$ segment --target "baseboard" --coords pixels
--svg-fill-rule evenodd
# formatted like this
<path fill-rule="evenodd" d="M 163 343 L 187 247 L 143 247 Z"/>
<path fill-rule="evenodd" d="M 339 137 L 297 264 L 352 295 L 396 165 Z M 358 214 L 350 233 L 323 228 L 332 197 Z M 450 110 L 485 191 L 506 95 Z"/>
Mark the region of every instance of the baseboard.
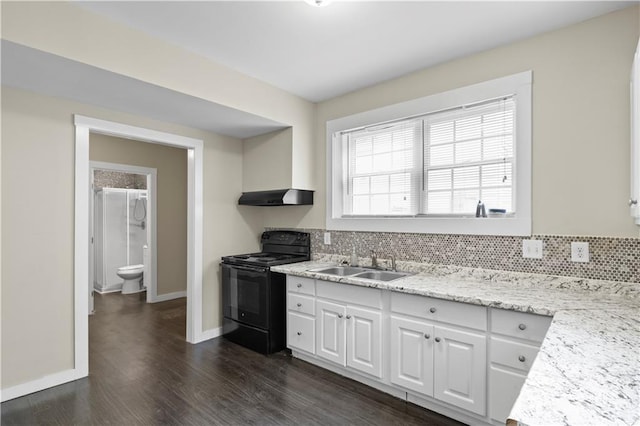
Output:
<path fill-rule="evenodd" d="M 7 401 L 49 388 L 56 386 L 86 377 L 86 375 L 82 375 L 77 369 L 72 369 L 45 376 L 41 378 L 28 382 L 0 390 L 0 398 L 1 402 Z"/>
<path fill-rule="evenodd" d="M 223 328 L 222 327 L 218 327 L 216 328 L 203 331 L 200 335 L 196 337 L 193 343 L 195 344 L 218 337 L 222 335 Z"/>
<path fill-rule="evenodd" d="M 181 291 L 177 292 L 169 293 L 165 294 L 157 295 L 151 301 L 151 303 L 154 303 L 166 301 L 180 298 L 184 298 L 187 297 L 186 291 Z"/>
<path fill-rule="evenodd" d="M 110 293 L 119 292 L 122 290 L 122 284 L 116 284 L 116 285 L 104 287 L 105 288 L 98 288 L 94 286 L 94 291 L 100 294 L 106 294 Z"/>

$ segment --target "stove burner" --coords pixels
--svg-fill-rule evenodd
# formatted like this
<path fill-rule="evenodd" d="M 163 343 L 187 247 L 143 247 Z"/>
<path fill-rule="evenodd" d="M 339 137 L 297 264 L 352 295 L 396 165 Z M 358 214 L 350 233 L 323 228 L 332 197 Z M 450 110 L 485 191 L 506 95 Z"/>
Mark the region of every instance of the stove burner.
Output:
<path fill-rule="evenodd" d="M 305 260 L 309 258 L 303 255 L 276 253 L 266 253 L 260 253 L 244 254 L 225 257 L 223 261 L 234 263 L 239 263 L 254 264 L 266 266 L 273 266 L 273 265 Z"/>
<path fill-rule="evenodd" d="M 265 231 L 261 238 L 262 252 L 233 255 L 222 257 L 223 263 L 242 265 L 252 265 L 262 267 L 267 267 L 289 263 L 304 261 L 309 259 L 310 247 L 309 234 L 287 231 Z"/>

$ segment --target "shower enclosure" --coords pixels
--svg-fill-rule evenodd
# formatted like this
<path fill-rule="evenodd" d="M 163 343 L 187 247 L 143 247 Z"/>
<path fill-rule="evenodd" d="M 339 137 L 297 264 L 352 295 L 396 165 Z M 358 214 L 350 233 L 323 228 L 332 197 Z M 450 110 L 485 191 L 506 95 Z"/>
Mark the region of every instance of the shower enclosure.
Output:
<path fill-rule="evenodd" d="M 119 267 L 139 264 L 143 264 L 143 246 L 147 244 L 147 190 L 110 188 L 103 188 L 94 192 L 94 289 L 100 293 L 120 291 L 123 281 L 116 273 Z"/>

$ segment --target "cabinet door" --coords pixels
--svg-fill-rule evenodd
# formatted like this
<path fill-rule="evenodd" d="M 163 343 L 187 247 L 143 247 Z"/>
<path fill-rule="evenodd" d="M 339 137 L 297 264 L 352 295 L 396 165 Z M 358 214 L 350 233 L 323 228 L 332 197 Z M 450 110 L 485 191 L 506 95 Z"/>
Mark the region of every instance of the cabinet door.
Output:
<path fill-rule="evenodd" d="M 352 368 L 378 378 L 382 378 L 382 356 L 381 311 L 348 306 L 346 318 L 347 330 L 347 365 Z"/>
<path fill-rule="evenodd" d="M 337 304 L 322 300 L 316 300 L 316 328 L 317 326 L 316 335 L 317 340 L 316 345 L 316 354 L 320 357 L 338 364 L 342 366 L 346 366 L 345 335 L 346 322 L 345 324 L 346 308 L 344 305 Z"/>
<path fill-rule="evenodd" d="M 390 325 L 390 334 L 391 338 L 390 345 L 391 356 L 390 381 L 395 384 L 428 396 L 433 396 L 433 353 L 434 327 L 426 322 L 411 320 L 403 317 L 391 316 Z"/>
<path fill-rule="evenodd" d="M 485 415 L 486 409 L 486 336 L 481 334 L 442 327 L 435 327 L 434 358 L 434 368 L 435 372 L 434 393 L 435 398 L 481 415 Z"/>
<path fill-rule="evenodd" d="M 292 349 L 302 350 L 311 353 L 315 353 L 315 319 L 295 312 L 288 312 L 287 317 L 287 346 Z"/>
<path fill-rule="evenodd" d="M 496 366 L 490 366 L 490 394 L 489 405 L 491 418 L 504 424 L 506 421 L 513 405 L 518 396 L 526 378 L 525 374 L 520 374 L 502 369 Z"/>

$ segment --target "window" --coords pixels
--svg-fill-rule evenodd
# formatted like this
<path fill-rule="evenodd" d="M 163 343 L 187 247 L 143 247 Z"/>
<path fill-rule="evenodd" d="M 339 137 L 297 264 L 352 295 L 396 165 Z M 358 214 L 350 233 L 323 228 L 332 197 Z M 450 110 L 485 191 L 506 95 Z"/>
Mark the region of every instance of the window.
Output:
<path fill-rule="evenodd" d="M 327 122 L 329 161 L 328 168 L 327 229 L 438 233 L 456 233 L 510 235 L 530 235 L 531 107 L 531 73 L 527 72 Z M 475 214 L 479 200 L 489 209 L 504 209 L 508 214 L 498 219 L 476 219 Z"/>
<path fill-rule="evenodd" d="M 503 209 L 510 214 L 514 212 L 513 191 L 514 135 L 513 130 L 515 110 L 515 98 L 509 97 L 450 112 L 435 114 L 424 119 L 424 174 L 425 190 L 423 194 L 424 214 L 474 215 L 478 202 L 482 201 L 487 208 Z"/>
<path fill-rule="evenodd" d="M 343 134 L 343 142 L 348 152 L 349 161 L 344 191 L 345 196 L 344 214 L 351 215 L 410 215 L 416 213 L 416 188 L 416 175 L 419 164 L 416 157 L 416 152 L 422 152 L 420 143 L 421 129 L 418 122 L 411 122 L 384 126 L 380 129 L 368 129 Z"/>

